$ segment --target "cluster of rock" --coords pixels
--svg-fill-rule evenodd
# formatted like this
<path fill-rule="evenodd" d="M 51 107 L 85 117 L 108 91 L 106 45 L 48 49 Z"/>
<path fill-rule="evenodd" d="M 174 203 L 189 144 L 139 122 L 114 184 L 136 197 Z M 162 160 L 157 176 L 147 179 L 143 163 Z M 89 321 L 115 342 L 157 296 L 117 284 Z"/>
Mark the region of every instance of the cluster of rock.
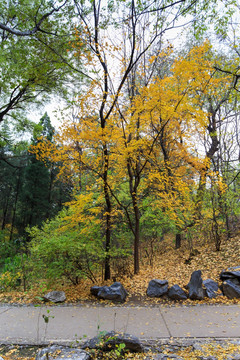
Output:
<path fill-rule="evenodd" d="M 188 297 L 193 300 L 201 300 L 205 297 L 211 298 L 215 298 L 218 294 L 218 290 L 219 288 L 217 283 L 213 280 L 209 279 L 203 281 L 201 275 L 201 270 L 197 270 L 192 273 L 190 281 L 185 288 L 188 290 L 188 293 L 182 289 L 179 285 L 176 284 L 169 288 L 167 280 L 159 280 L 155 279 L 150 281 L 147 290 L 147 295 L 150 297 L 160 297 L 166 294 L 170 299 L 177 300 L 186 300 Z"/>
<path fill-rule="evenodd" d="M 147 291 L 147 295 L 151 297 L 160 297 L 166 295 L 170 298 L 174 300 L 184 300 L 188 298 L 188 297 L 193 300 L 201 300 L 206 297 L 211 299 L 216 297 L 219 295 L 223 295 L 231 299 L 236 298 L 240 298 L 240 267 L 232 268 L 225 270 L 220 274 L 220 278 L 223 282 L 220 288 L 221 292 L 219 289 L 218 283 L 210 279 L 202 280 L 202 276 L 201 270 L 194 271 L 191 276 L 190 281 L 185 288 L 189 291 L 187 292 L 177 285 L 173 285 L 172 287 L 168 288 L 168 280 L 159 280 L 155 279 L 150 281 L 148 287 Z"/>
<path fill-rule="evenodd" d="M 194 271 L 191 276 L 189 283 L 186 285 L 185 290 L 176 284 L 169 288 L 168 280 L 164 280 L 154 279 L 149 282 L 147 290 L 147 296 L 152 297 L 158 297 L 167 296 L 173 300 L 185 300 L 189 298 L 193 300 L 201 300 L 206 297 L 211 299 L 223 294 L 224 295 L 231 299 L 236 297 L 240 298 L 240 268 L 231 268 L 220 273 L 220 278 L 223 282 L 219 289 L 218 283 L 211 279 L 203 280 L 201 270 Z M 91 294 L 100 299 L 113 300 L 124 302 L 127 296 L 127 292 L 121 284 L 120 282 L 116 282 L 110 286 L 101 286 L 103 287 L 95 286 L 91 287 Z"/>
<path fill-rule="evenodd" d="M 240 267 L 233 268 L 230 268 L 221 272 L 220 277 L 222 283 L 219 287 L 217 282 L 211 279 L 203 280 L 201 270 L 194 271 L 191 276 L 189 283 L 186 285 L 184 291 L 177 283 L 169 288 L 168 280 L 164 280 L 154 279 L 149 282 L 147 290 L 147 296 L 152 297 L 158 297 L 167 296 L 173 300 L 185 300 L 189 298 L 193 300 L 201 300 L 206 297 L 210 299 L 222 294 L 230 299 L 236 298 L 240 298 Z M 125 302 L 128 293 L 120 282 L 115 282 L 109 286 L 95 286 L 91 287 L 90 292 L 99 299 L 109 300 L 121 302 Z M 50 301 L 55 303 L 64 302 L 66 298 L 64 291 L 51 291 L 43 297 L 44 301 Z"/>
<path fill-rule="evenodd" d="M 93 358 L 88 351 L 93 349 L 100 350 L 104 352 L 117 350 L 121 344 L 124 344 L 124 348 L 122 351 L 127 351 L 133 353 L 141 353 L 145 352 L 145 348 L 138 338 L 129 334 L 111 331 L 103 335 L 95 337 L 87 341 L 81 345 L 81 349 L 75 348 L 77 349 L 67 347 L 59 346 L 54 345 L 47 348 L 41 349 L 36 356 L 35 360 L 47 360 L 45 359 L 54 360 L 52 359 L 59 360 L 65 359 L 76 360 L 89 360 Z"/>
<path fill-rule="evenodd" d="M 100 336 L 95 337 L 82 344 L 80 348 L 66 347 L 53 345 L 38 351 L 35 360 L 60 360 L 64 359 L 73 360 L 90 360 L 94 358 L 91 354 L 91 350 L 95 349 L 96 351 L 100 350 L 100 354 L 118 349 L 120 344 L 125 344 L 122 352 L 139 353 L 144 353 L 144 360 L 165 360 L 169 359 L 182 360 L 184 359 L 176 354 L 181 350 L 188 349 L 188 354 L 190 357 L 192 352 L 194 359 L 195 351 L 199 352 L 196 357 L 200 360 L 217 360 L 219 357 L 210 356 L 205 353 L 207 350 L 205 346 L 208 343 L 205 341 L 198 341 L 187 339 L 171 341 L 172 342 L 153 341 L 153 343 L 145 342 L 141 342 L 137 337 L 124 333 L 118 333 L 113 331 Z M 208 342 L 212 349 L 216 349 L 215 353 L 218 353 L 221 348 L 224 350 L 230 347 L 232 351 L 227 353 L 227 359 L 232 360 L 240 360 L 239 345 L 239 340 L 226 341 L 222 340 L 212 342 Z M 235 349 L 234 350 L 234 345 L 238 345 Z M 114 353 L 112 358 L 115 358 Z"/>

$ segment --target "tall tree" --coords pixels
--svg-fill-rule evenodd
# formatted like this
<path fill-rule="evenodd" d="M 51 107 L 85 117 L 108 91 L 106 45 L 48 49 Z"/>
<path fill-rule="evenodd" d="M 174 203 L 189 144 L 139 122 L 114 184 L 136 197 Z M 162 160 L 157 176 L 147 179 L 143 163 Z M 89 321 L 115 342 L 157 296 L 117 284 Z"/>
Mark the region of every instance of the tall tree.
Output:
<path fill-rule="evenodd" d="M 59 95 L 66 97 L 70 88 L 68 85 L 75 82 L 79 84 L 81 81 L 77 74 L 81 73 L 79 62 L 76 67 L 80 70 L 75 72 L 74 79 L 71 78 L 72 66 L 76 65 L 76 60 L 69 51 L 69 43 L 72 39 L 72 7 L 70 3 L 66 1 L 58 3 L 38 0 L 21 2 L 17 1 L 7 1 L 3 0 L 0 5 L 0 45 L 1 49 L 0 56 L 1 72 L 0 87 L 1 91 L 0 110 L 0 125 L 5 121 L 11 123 L 12 129 L 15 125 L 18 130 L 27 128 L 28 123 L 26 115 L 26 110 L 33 109 L 34 105 L 42 104 L 50 99 L 50 95 L 54 94 L 55 97 Z"/>
<path fill-rule="evenodd" d="M 135 272 L 139 271 L 140 220 L 141 204 L 145 189 L 152 191 L 151 187 L 154 183 L 154 192 L 158 206 L 167 208 L 166 212 L 178 226 L 184 228 L 193 218 L 195 213 L 191 211 L 191 189 L 194 183 L 193 179 L 205 168 L 205 159 L 194 152 L 198 132 L 204 134 L 208 123 L 208 110 L 202 106 L 201 95 L 215 90 L 219 80 L 212 76 L 214 71 L 213 64 L 208 58 L 209 44 L 204 45 L 194 49 L 185 57 L 178 59 L 174 62 L 169 75 L 164 78 L 154 78 L 148 85 L 139 87 L 137 95 L 120 111 L 118 107 L 109 115 L 107 126 L 103 131 L 97 111 L 97 94 L 94 86 L 89 88 L 87 93 L 79 99 L 79 117 L 72 122 L 65 121 L 56 139 L 59 146 L 52 144 L 46 140 L 38 143 L 34 150 L 38 156 L 56 161 L 61 161 L 66 173 L 73 173 L 77 180 L 80 167 L 85 170 L 91 171 L 94 180 L 89 186 L 87 191 L 102 190 L 106 205 L 106 190 L 109 197 L 111 208 L 105 207 L 103 215 L 105 219 L 105 230 L 111 220 L 111 231 L 113 220 L 116 215 L 116 205 L 125 211 L 131 229 L 134 235 L 134 260 Z M 121 199 L 120 190 L 123 183 L 128 183 L 129 189 L 128 200 Z M 111 254 L 105 242 L 106 257 Z M 119 104 L 126 97 L 122 94 L 119 98 Z M 107 150 L 107 170 L 106 165 L 104 149 Z M 84 115 L 87 108 L 89 116 Z"/>
<path fill-rule="evenodd" d="M 72 189 L 71 182 L 63 183 L 57 179 L 58 169 L 58 164 L 44 163 L 37 160 L 35 155 L 28 152 L 29 146 L 28 142 L 15 141 L 11 140 L 11 136 L 5 130 L 5 137 L 9 137 L 2 144 L 0 152 L 1 177 L 0 184 L 1 189 L 0 206 L 1 230 L 8 229 L 10 241 L 15 236 L 23 235 L 27 226 L 40 225 L 45 220 L 50 218 L 62 209 L 64 203 L 70 200 L 70 196 Z M 49 116 L 45 113 L 38 124 L 35 125 L 35 130 L 33 135 L 32 144 L 38 143 L 37 137 L 44 136 L 51 142 L 54 133 L 54 129 L 51 124 Z"/>
<path fill-rule="evenodd" d="M 113 223 L 112 219 L 114 210 L 113 203 L 115 201 L 110 189 L 111 177 L 111 157 L 114 152 L 114 142 L 110 136 L 116 126 L 112 117 L 119 113 L 124 114 L 126 102 L 131 103 L 122 93 L 128 84 L 130 100 L 137 95 L 133 74 L 140 70 L 141 66 L 157 44 L 161 43 L 163 34 L 176 26 L 178 20 L 183 18 L 186 14 L 192 15 L 208 8 L 208 2 L 192 1 L 158 1 L 150 4 L 144 1 L 140 2 L 132 1 L 127 5 L 117 1 L 104 4 L 100 1 L 82 2 L 74 1 L 76 13 L 76 22 L 75 33 L 77 42 L 71 48 L 86 67 L 90 83 L 85 93 L 79 94 L 79 115 L 73 125 L 65 122 L 63 131 L 64 135 L 60 140 L 61 144 L 67 143 L 63 157 L 71 162 L 78 161 L 86 168 L 96 175 L 101 184 L 105 202 L 105 217 L 106 221 L 105 234 L 105 247 L 106 251 L 105 274 L 107 280 L 110 276 L 110 261 L 109 252 L 111 245 L 111 232 Z M 131 193 L 134 206 L 136 224 L 139 224 L 139 214 L 136 206 L 137 198 L 136 190 L 139 184 L 138 175 L 135 168 L 129 170 L 129 175 L 132 180 Z M 90 147 L 96 151 L 99 160 L 89 167 L 89 157 L 84 159 L 83 154 L 88 150 L 83 143 L 81 136 L 85 137 Z M 139 234 L 135 238 L 135 273 L 139 272 Z M 66 133 L 69 137 L 74 134 L 75 140 L 71 142 L 65 138 Z M 74 156 L 69 156 L 72 146 L 74 150 Z M 144 33 L 144 41 L 139 41 Z M 84 54 L 81 50 L 82 46 L 85 50 Z M 139 159 L 141 155 L 139 150 Z"/>
<path fill-rule="evenodd" d="M 106 251 L 105 276 L 106 279 L 110 278 L 110 260 L 108 255 L 111 244 L 112 210 L 112 204 L 111 195 L 108 184 L 109 172 L 109 167 L 110 145 L 106 140 L 105 134 L 109 127 L 108 123 L 117 106 L 119 107 L 119 97 L 127 81 L 131 81 L 131 73 L 134 72 L 144 56 L 160 38 L 162 34 L 170 28 L 174 28 L 175 24 L 179 17 L 185 14 L 193 6 L 193 2 L 178 1 L 170 3 L 162 1 L 158 1 L 153 4 L 149 4 L 144 2 L 138 3 L 132 0 L 128 7 L 124 7 L 121 3 L 110 3 L 104 7 L 100 1 L 93 0 L 92 4 L 75 2 L 80 22 L 85 31 L 84 33 L 78 33 L 79 40 L 84 43 L 89 52 L 89 58 L 94 69 L 97 69 L 97 77 L 94 78 L 95 90 L 98 94 L 98 103 L 95 109 L 102 132 L 102 169 L 101 178 L 103 182 L 103 186 L 106 208 Z M 138 254 L 139 244 L 139 236 L 135 236 L 135 263 L 134 270 L 137 274 L 139 270 L 139 258 Z M 119 27 L 122 33 L 128 35 L 123 37 L 126 43 L 124 47 L 119 47 L 119 43 L 114 40 L 115 34 L 119 33 Z M 116 69 L 111 70 L 111 61 L 116 61 L 115 67 L 119 64 L 119 70 L 117 78 L 114 73 Z M 148 30 L 146 37 L 146 41 L 140 44 L 139 40 L 145 32 L 146 26 Z M 108 36 L 107 40 L 103 31 L 108 24 Z M 132 190 L 133 201 L 137 201 L 134 187 Z M 136 212 L 135 217 L 137 224 L 139 221 L 139 214 Z M 162 20 L 167 16 L 167 21 Z M 114 36 L 109 36 L 111 31 Z M 137 206 L 133 207 L 137 212 Z M 118 55 L 115 51 L 120 50 Z M 118 57 L 124 60 L 119 61 Z"/>

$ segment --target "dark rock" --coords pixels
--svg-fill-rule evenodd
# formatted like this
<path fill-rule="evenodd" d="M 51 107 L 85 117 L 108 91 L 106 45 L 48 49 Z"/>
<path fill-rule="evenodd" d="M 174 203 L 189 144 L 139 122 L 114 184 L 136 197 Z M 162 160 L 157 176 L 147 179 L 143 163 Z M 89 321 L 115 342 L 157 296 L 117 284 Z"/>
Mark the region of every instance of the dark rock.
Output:
<path fill-rule="evenodd" d="M 233 278 L 231 279 L 227 279 L 229 280 L 236 285 L 240 286 L 240 282 L 237 278 Z"/>
<path fill-rule="evenodd" d="M 40 350 L 37 354 L 35 360 L 45 360 L 47 359 L 52 360 L 90 360 L 91 356 L 85 351 L 81 349 L 66 348 L 61 346 L 50 346 L 50 347 L 43 349 Z"/>
<path fill-rule="evenodd" d="M 115 282 L 115 283 L 108 287 L 109 286 L 103 286 L 98 289 L 98 291 L 97 292 L 97 287 L 94 287 L 94 289 L 90 291 L 95 295 L 95 293 L 97 294 L 96 296 L 101 299 L 113 300 L 118 301 L 124 302 L 125 301 L 128 294 L 127 293 L 127 292 L 120 282 Z"/>
<path fill-rule="evenodd" d="M 147 296 L 152 297 L 160 297 L 166 294 L 167 294 L 168 290 L 168 281 L 166 280 L 162 280 L 154 279 L 150 281 L 147 290 Z"/>
<path fill-rule="evenodd" d="M 177 285 L 173 285 L 168 291 L 168 295 L 171 299 L 176 300 L 183 300 L 187 299 L 187 295 L 183 289 L 178 285 L 176 284 Z"/>
<path fill-rule="evenodd" d="M 202 300 L 204 297 L 204 293 L 202 285 L 203 283 L 201 275 L 201 270 L 197 270 L 192 273 L 190 281 L 187 286 L 187 287 L 189 291 L 189 298 L 193 300 Z"/>
<path fill-rule="evenodd" d="M 101 349 L 104 351 L 109 351 L 113 349 L 117 346 L 121 344 L 125 344 L 125 346 L 124 350 L 127 350 L 131 352 L 141 352 L 145 351 L 143 346 L 138 338 L 129 334 L 110 331 L 112 332 L 107 332 L 106 334 L 101 336 L 95 337 L 84 343 L 81 347 L 83 349 L 89 348 L 90 349 Z"/>
<path fill-rule="evenodd" d="M 233 281 L 229 279 L 230 280 L 225 280 L 223 283 L 223 294 L 229 298 L 230 299 L 236 298 L 240 298 L 240 285 L 238 285 Z"/>
<path fill-rule="evenodd" d="M 82 345 L 81 343 L 81 348 L 84 349 L 97 349 L 101 348 L 102 344 L 102 339 L 104 336 L 105 335 L 101 335 L 94 337 L 89 340 L 85 341 Z"/>
<path fill-rule="evenodd" d="M 95 296 L 97 296 L 97 295 L 99 291 L 102 287 L 98 286 L 92 286 L 90 290 L 90 293 Z"/>
<path fill-rule="evenodd" d="M 203 281 L 203 284 L 205 288 L 204 291 L 204 296 L 210 298 L 215 298 L 217 296 L 217 292 L 219 288 L 217 282 L 211 279 L 208 279 Z"/>
<path fill-rule="evenodd" d="M 44 295 L 43 299 L 46 301 L 50 301 L 55 303 L 64 302 L 66 300 L 66 296 L 64 292 L 62 291 L 52 291 L 48 293 L 49 294 Z"/>
<path fill-rule="evenodd" d="M 231 279 L 238 279 L 240 284 L 240 268 L 239 266 L 237 267 L 232 267 L 226 270 L 223 270 L 220 275 L 220 279 L 223 281 Z"/>

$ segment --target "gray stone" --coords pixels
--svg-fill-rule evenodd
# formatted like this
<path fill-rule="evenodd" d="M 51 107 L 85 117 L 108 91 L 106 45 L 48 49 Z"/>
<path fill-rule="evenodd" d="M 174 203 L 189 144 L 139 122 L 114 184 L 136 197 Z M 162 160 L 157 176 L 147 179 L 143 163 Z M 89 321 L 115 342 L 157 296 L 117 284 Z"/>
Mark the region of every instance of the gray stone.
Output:
<path fill-rule="evenodd" d="M 172 286 L 168 291 L 168 295 L 171 299 L 176 300 L 183 300 L 187 299 L 187 294 L 185 292 L 179 285 L 176 284 Z"/>
<path fill-rule="evenodd" d="M 187 286 L 187 287 L 189 291 L 189 298 L 193 300 L 202 300 L 204 297 L 204 293 L 202 285 L 203 283 L 201 275 L 201 270 L 197 270 L 192 273 L 190 281 Z"/>
<path fill-rule="evenodd" d="M 97 290 L 98 289 L 94 289 L 92 293 L 96 293 L 98 294 L 96 296 L 101 299 L 112 300 L 124 302 L 125 301 L 128 294 L 124 287 L 123 286 L 120 282 L 116 282 L 109 286 L 104 286 L 99 288 L 98 293 Z"/>
<path fill-rule="evenodd" d="M 240 268 L 239 266 L 237 267 L 233 267 L 226 269 L 228 270 L 223 270 L 220 275 L 220 278 L 222 281 L 232 279 L 238 279 L 240 283 Z"/>
<path fill-rule="evenodd" d="M 195 351 L 195 350 L 199 351 L 203 351 L 202 348 L 202 344 L 198 343 L 194 343 L 192 346 L 192 350 Z"/>
<path fill-rule="evenodd" d="M 166 294 L 167 294 L 168 290 L 168 281 L 166 280 L 162 280 L 154 279 L 150 281 L 147 290 L 147 296 L 152 297 L 160 297 Z"/>
<path fill-rule="evenodd" d="M 230 279 L 223 282 L 223 291 L 224 295 L 228 297 L 230 299 L 236 298 L 240 298 L 240 285 L 238 285 L 231 280 Z"/>
<path fill-rule="evenodd" d="M 101 348 L 102 344 L 102 339 L 104 336 L 105 335 L 100 335 L 95 337 L 94 337 L 89 340 L 88 340 L 81 344 L 81 348 L 84 349 L 97 349 Z"/>
<path fill-rule="evenodd" d="M 52 291 L 50 292 L 45 295 L 44 295 L 43 299 L 46 301 L 50 301 L 56 303 L 64 302 L 66 300 L 66 296 L 64 292 L 65 291 Z"/>
<path fill-rule="evenodd" d="M 83 349 L 89 348 L 90 349 L 101 349 L 104 351 L 108 351 L 114 349 L 117 345 L 124 344 L 125 344 L 125 346 L 124 350 L 127 350 L 131 352 L 139 352 L 139 353 L 144 351 L 144 347 L 143 346 L 138 338 L 132 335 L 125 333 L 120 333 L 112 331 L 111 332 L 107 332 L 106 334 L 95 337 L 85 342 L 81 347 Z"/>
<path fill-rule="evenodd" d="M 219 288 L 217 282 L 213 281 L 215 280 L 208 279 L 203 281 L 203 284 L 205 288 L 204 291 L 204 296 L 210 298 L 215 298 L 217 296 L 217 292 Z"/>
<path fill-rule="evenodd" d="M 239 287 L 240 283 L 239 279 L 235 278 L 231 278 L 233 279 L 227 279 L 229 280 L 236 285 L 238 285 Z"/>
<path fill-rule="evenodd" d="M 66 348 L 61 346 L 50 346 L 50 347 L 42 349 L 37 353 L 35 360 L 90 360 L 91 356 L 85 351 L 81 349 Z"/>

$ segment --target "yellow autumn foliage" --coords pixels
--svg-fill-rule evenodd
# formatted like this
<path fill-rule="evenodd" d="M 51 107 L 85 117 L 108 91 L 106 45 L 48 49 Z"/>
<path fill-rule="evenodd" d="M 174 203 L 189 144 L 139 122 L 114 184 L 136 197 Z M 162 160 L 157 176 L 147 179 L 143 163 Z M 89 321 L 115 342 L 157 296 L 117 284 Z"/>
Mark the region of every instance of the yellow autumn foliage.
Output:
<path fill-rule="evenodd" d="M 125 94 L 119 93 L 118 102 L 122 107 L 119 113 L 117 103 L 102 127 L 99 109 L 104 106 L 104 117 L 114 102 L 114 95 L 110 95 L 105 99 L 105 94 L 98 80 L 92 80 L 84 92 L 77 97 L 78 116 L 73 119 L 65 119 L 59 131 L 55 136 L 55 143 L 50 143 L 43 139 L 32 149 L 38 159 L 58 163 L 60 168 L 59 176 L 71 178 L 77 190 L 79 182 L 91 172 L 91 181 L 85 185 L 84 193 L 77 195 L 71 206 L 73 210 L 69 224 L 84 220 L 84 203 L 94 203 L 93 195 L 96 191 L 103 197 L 106 191 L 112 196 L 113 206 L 110 214 L 104 211 L 104 198 L 101 207 L 92 206 L 88 214 L 88 221 L 100 222 L 106 216 L 123 216 L 123 204 L 130 195 L 141 206 L 141 200 L 145 192 L 150 192 L 155 197 L 153 208 L 162 208 L 178 228 L 184 228 L 196 218 L 195 205 L 199 177 L 215 178 L 217 174 L 210 172 L 210 159 L 198 151 L 200 141 L 205 136 L 210 114 L 205 104 L 206 98 L 213 97 L 217 100 L 223 96 L 223 90 L 231 86 L 232 79 L 229 74 L 216 74 L 210 42 L 206 42 L 194 48 L 186 55 L 177 57 L 166 76 L 162 78 L 156 77 L 151 80 L 148 85 L 139 87 L 138 94 L 128 100 Z M 222 194 L 227 190 L 221 177 L 217 176 L 215 183 Z M 131 189 L 130 176 L 138 182 L 136 190 Z M 165 53 L 160 53 L 158 57 L 165 56 L 172 50 L 167 49 Z M 114 51 L 110 45 L 105 44 L 107 51 Z M 93 65 L 93 58 L 86 59 Z M 119 195 L 124 187 L 125 195 Z M 104 179 L 106 168 L 108 176 Z M 131 193 L 127 190 L 130 185 Z M 122 66 L 126 65 L 124 60 Z"/>

